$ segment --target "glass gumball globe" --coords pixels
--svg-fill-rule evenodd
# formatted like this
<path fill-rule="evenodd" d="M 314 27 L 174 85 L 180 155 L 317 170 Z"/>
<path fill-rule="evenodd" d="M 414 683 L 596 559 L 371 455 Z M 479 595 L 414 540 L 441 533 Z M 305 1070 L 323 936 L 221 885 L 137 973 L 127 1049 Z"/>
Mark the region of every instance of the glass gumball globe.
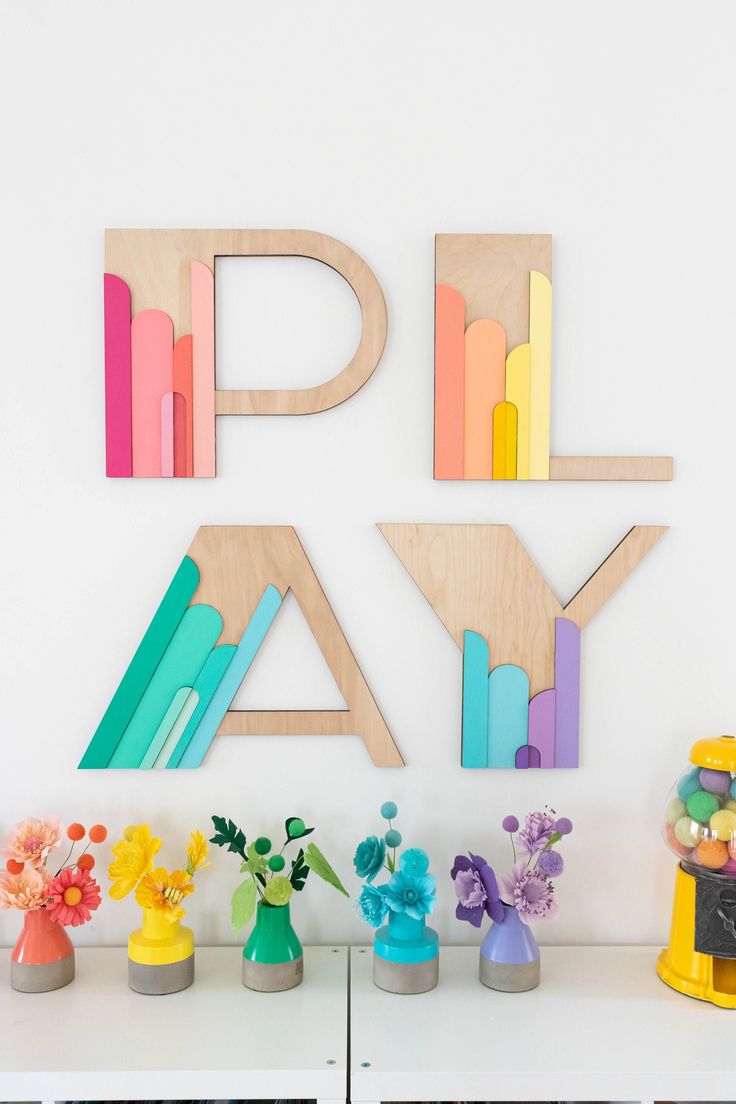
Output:
<path fill-rule="evenodd" d="M 670 849 L 683 863 L 736 878 L 736 741 L 731 737 L 722 736 L 697 742 L 691 752 L 691 764 L 681 773 L 667 799 L 663 823 L 663 836 Z"/>

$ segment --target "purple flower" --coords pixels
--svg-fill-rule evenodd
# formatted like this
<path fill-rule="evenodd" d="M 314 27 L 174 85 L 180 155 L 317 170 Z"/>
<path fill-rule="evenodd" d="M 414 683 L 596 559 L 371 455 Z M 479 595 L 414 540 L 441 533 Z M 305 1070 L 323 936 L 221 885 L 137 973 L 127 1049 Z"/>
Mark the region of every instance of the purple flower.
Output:
<path fill-rule="evenodd" d="M 503 830 L 509 833 L 515 833 L 519 828 L 519 821 L 517 817 L 512 815 L 510 815 L 503 818 L 502 825 Z"/>
<path fill-rule="evenodd" d="M 544 849 L 556 829 L 555 820 L 545 812 L 535 812 L 527 815 L 524 826 L 519 833 L 519 839 L 525 851 L 530 855 L 534 854 Z"/>
<path fill-rule="evenodd" d="M 573 829 L 572 821 L 568 818 L 563 817 L 556 820 L 555 828 L 558 833 L 563 836 L 570 834 Z"/>
<path fill-rule="evenodd" d="M 541 853 L 536 867 L 549 878 L 554 878 L 559 876 L 563 873 L 564 867 L 564 861 L 562 856 L 557 852 L 553 850 L 546 850 Z"/>
<path fill-rule="evenodd" d="M 503 910 L 495 874 L 484 858 L 470 853 L 469 857 L 462 855 L 456 856 L 451 873 L 458 902 L 456 909 L 456 917 L 479 928 L 486 913 L 495 921 L 499 923 L 503 921 Z"/>
<path fill-rule="evenodd" d="M 517 911 L 522 921 L 527 924 L 542 920 L 552 919 L 559 911 L 554 895 L 553 883 L 538 870 L 529 868 L 521 862 L 515 865 L 510 876 L 501 879 L 503 889 L 508 901 Z"/>

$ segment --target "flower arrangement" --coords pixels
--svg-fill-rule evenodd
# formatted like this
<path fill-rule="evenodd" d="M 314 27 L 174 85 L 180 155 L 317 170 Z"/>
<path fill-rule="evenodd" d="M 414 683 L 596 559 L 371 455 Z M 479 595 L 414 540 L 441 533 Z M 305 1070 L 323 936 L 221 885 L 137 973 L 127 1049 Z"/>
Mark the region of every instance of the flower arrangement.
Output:
<path fill-rule="evenodd" d="M 402 852 L 397 862 L 397 850 L 402 842 L 401 833 L 392 826 L 398 811 L 395 802 L 383 802 L 379 812 L 389 826 L 382 836 L 372 835 L 363 840 L 356 849 L 354 863 L 356 874 L 365 881 L 357 906 L 360 917 L 366 923 L 376 928 L 383 924 L 390 912 L 403 914 L 420 921 L 433 912 L 436 896 L 436 878 L 429 873 L 429 857 L 420 848 L 410 848 Z M 374 885 L 375 878 L 384 870 L 389 874 L 389 879 L 379 885 Z"/>
<path fill-rule="evenodd" d="M 288 874 L 284 873 L 287 861 L 283 854 L 286 848 L 313 832 L 315 828 L 307 828 L 303 819 L 293 816 L 285 821 L 285 840 L 279 852 L 274 852 L 271 840 L 262 835 L 249 845 L 244 833 L 230 818 L 212 815 L 215 833 L 210 842 L 240 856 L 241 861 L 240 871 L 248 876 L 233 892 L 231 904 L 231 918 L 233 930 L 237 934 L 252 918 L 257 903 L 275 908 L 288 904 L 294 891 L 303 891 L 310 870 L 345 896 L 350 896 L 336 873 L 318 847 L 311 840 L 305 849 L 300 845 L 296 857 L 291 860 Z"/>
<path fill-rule="evenodd" d="M 126 828 L 121 839 L 112 846 L 114 860 L 109 867 L 109 876 L 112 882 L 109 892 L 113 899 L 120 900 L 134 890 L 136 902 L 144 909 L 148 909 L 172 923 L 181 919 L 186 914 L 181 902 L 195 890 L 193 880 L 196 872 L 207 865 L 208 844 L 201 832 L 192 831 L 186 853 L 186 863 L 183 869 L 169 871 L 162 867 L 153 868 L 154 859 L 162 845 L 162 840 L 152 837 L 149 825 L 134 825 Z"/>
<path fill-rule="evenodd" d="M 64 926 L 79 926 L 91 919 L 91 913 L 97 909 L 101 901 L 99 885 L 90 873 L 96 862 L 89 850 L 90 845 L 103 843 L 107 836 L 107 829 L 98 823 L 87 832 L 81 823 L 74 822 L 63 832 L 58 817 L 48 816 L 42 819 L 29 818 L 16 824 L 5 840 L 1 850 L 6 859 L 6 869 L 0 876 L 0 908 L 30 912 L 44 909 L 50 918 Z M 52 855 L 61 845 L 65 834 L 70 843 L 69 852 L 52 875 L 49 868 Z M 75 846 L 88 836 L 88 842 L 77 858 L 73 858 Z"/>
<path fill-rule="evenodd" d="M 456 856 L 451 872 L 458 903 L 456 909 L 456 917 L 479 928 L 486 913 L 495 923 L 504 923 L 506 907 L 514 908 L 524 924 L 555 918 L 558 911 L 553 880 L 561 875 L 564 869 L 564 859 L 555 847 L 574 827 L 568 818 L 557 818 L 555 812 L 546 811 L 528 813 L 521 828 L 518 818 L 512 815 L 503 818 L 502 827 L 510 836 L 513 859 L 512 873 L 497 880 L 495 872 L 482 856 L 471 853 Z"/>

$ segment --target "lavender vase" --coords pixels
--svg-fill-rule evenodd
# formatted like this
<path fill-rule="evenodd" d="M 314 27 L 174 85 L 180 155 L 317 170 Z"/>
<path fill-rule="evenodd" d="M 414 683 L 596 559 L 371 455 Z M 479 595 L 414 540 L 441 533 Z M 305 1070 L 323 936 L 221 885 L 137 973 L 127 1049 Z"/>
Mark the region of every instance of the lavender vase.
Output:
<path fill-rule="evenodd" d="M 522 992 L 537 988 L 540 980 L 540 951 L 530 927 L 522 922 L 516 909 L 504 904 L 504 919 L 502 923 L 493 922 L 480 948 L 479 978 L 482 983 L 492 989 L 504 992 Z"/>

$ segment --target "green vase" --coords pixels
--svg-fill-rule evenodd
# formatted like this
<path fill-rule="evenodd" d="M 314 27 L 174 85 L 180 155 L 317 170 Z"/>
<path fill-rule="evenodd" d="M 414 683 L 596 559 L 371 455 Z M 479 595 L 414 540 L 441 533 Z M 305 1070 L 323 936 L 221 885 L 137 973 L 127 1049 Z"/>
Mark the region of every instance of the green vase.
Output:
<path fill-rule="evenodd" d="M 291 989 L 303 981 L 303 949 L 290 921 L 290 908 L 288 904 L 281 906 L 272 906 L 260 901 L 257 906 L 256 923 L 246 943 L 243 953 L 243 984 L 250 989 L 262 992 L 273 992 Z"/>

